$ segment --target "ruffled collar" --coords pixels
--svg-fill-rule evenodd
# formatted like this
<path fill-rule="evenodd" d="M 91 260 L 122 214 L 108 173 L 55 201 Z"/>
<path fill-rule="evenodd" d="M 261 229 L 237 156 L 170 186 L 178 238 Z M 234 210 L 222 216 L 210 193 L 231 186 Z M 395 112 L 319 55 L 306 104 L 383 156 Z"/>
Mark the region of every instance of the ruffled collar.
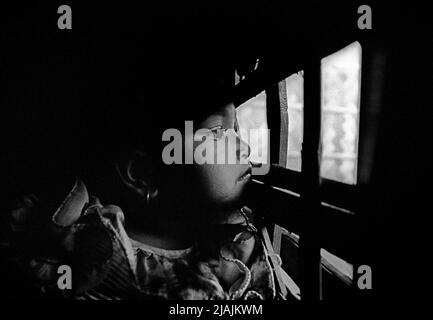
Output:
<path fill-rule="evenodd" d="M 249 208 L 245 207 L 229 217 L 222 223 L 214 226 L 199 243 L 192 247 L 181 250 L 167 250 L 147 245 L 131 239 L 132 246 L 137 251 L 138 267 L 137 271 L 141 287 L 148 291 L 152 286 L 153 278 L 166 277 L 166 280 L 160 279 L 161 283 L 170 278 L 171 284 L 155 289 L 159 295 L 171 296 L 170 290 L 176 290 L 179 297 L 186 299 L 204 298 L 213 299 L 229 299 L 252 298 L 267 299 L 275 297 L 275 287 L 272 269 L 265 248 L 252 219 L 252 213 Z M 190 277 L 189 281 L 178 277 Z M 191 285 L 179 285 L 180 283 L 191 283 Z M 184 270 L 179 274 L 179 270 Z"/>

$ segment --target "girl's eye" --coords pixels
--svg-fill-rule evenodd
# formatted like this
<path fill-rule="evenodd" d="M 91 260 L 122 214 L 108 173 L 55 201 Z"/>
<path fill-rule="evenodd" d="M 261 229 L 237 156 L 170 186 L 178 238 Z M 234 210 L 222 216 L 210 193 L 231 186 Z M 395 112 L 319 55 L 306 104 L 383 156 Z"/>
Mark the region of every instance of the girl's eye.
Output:
<path fill-rule="evenodd" d="M 220 125 L 209 129 L 212 133 L 213 134 L 213 138 L 217 140 L 221 139 L 224 136 L 226 129 Z"/>

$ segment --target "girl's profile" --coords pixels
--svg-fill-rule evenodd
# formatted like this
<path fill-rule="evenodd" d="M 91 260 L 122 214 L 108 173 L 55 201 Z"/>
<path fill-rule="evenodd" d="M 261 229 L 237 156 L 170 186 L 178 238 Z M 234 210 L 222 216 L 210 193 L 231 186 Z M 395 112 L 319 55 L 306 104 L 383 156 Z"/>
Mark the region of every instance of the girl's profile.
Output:
<path fill-rule="evenodd" d="M 167 92 L 167 98 L 161 100 L 162 90 L 157 73 L 152 74 L 154 83 L 113 109 L 107 125 L 113 131 L 104 133 L 104 140 L 94 141 L 90 149 L 101 150 L 96 167 L 84 162 L 79 165 L 73 186 L 54 212 L 43 212 L 49 219 L 26 235 L 34 242 L 34 250 L 15 256 L 15 262 L 33 282 L 33 286 L 41 296 L 63 296 L 70 299 L 187 299 L 196 300 L 219 299 L 287 299 L 291 295 L 282 277 L 281 261 L 271 248 L 267 233 L 245 201 L 245 195 L 252 178 L 253 163 L 249 161 L 250 147 L 240 134 L 233 94 L 233 69 L 222 63 L 217 69 L 212 63 L 185 59 L 186 66 L 165 63 L 164 68 L 178 74 L 183 81 Z M 184 164 L 166 163 L 161 155 L 168 142 L 161 137 L 167 129 L 182 129 L 186 122 L 191 123 L 194 131 L 201 133 L 202 141 L 186 136 L 181 137 L 181 156 Z M 40 208 L 38 196 L 30 194 L 17 203 L 10 216 L 13 223 L 32 221 Z M 68 265 L 73 275 L 70 285 L 59 291 L 58 278 L 58 267 Z M 204 66 L 209 70 L 206 84 L 198 83 L 190 73 Z M 209 163 L 199 161 L 209 150 L 218 161 Z M 143 113 L 149 106 L 164 109 L 165 113 Z M 200 155 L 191 162 L 185 161 L 187 156 L 195 153 Z M 171 100 L 175 98 L 180 103 L 177 107 Z"/>

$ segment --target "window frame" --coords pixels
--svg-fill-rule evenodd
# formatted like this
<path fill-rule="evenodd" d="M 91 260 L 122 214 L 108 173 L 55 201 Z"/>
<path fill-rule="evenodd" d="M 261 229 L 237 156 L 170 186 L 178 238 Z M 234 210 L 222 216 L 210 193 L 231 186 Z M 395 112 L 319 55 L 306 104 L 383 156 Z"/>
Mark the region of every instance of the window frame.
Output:
<path fill-rule="evenodd" d="M 316 46 L 309 48 L 308 54 L 301 58 L 296 66 L 283 66 L 281 70 L 271 76 L 269 71 L 260 68 L 237 85 L 238 89 L 237 106 L 258 94 L 265 89 L 267 98 L 266 106 L 268 126 L 270 130 L 270 149 L 271 169 L 267 175 L 254 177 L 255 182 L 263 187 L 260 192 L 272 192 L 282 198 L 290 213 L 284 212 L 271 213 L 267 216 L 268 220 L 300 235 L 300 268 L 302 272 L 301 294 L 303 299 L 321 300 L 321 257 L 320 252 L 322 248 L 351 262 L 354 267 L 359 264 L 361 254 L 356 249 L 356 244 L 351 240 L 343 246 L 340 239 L 352 235 L 352 230 L 358 230 L 369 214 L 364 208 L 368 194 L 368 187 L 372 173 L 372 168 L 378 125 L 379 101 L 371 97 L 371 92 L 378 92 L 372 87 L 384 79 L 379 79 L 384 67 L 381 58 L 384 53 L 381 47 L 361 37 L 356 39 L 330 43 L 319 51 Z M 361 79 L 358 148 L 357 185 L 352 185 L 321 178 L 318 157 L 321 129 L 321 62 L 323 58 L 344 48 L 357 40 L 361 46 Z M 287 153 L 288 125 L 287 101 L 281 81 L 300 70 L 304 70 L 304 138 L 302 154 L 302 171 L 298 172 L 285 167 L 285 157 Z M 297 225 L 294 231 L 292 226 L 294 220 Z M 278 131 L 279 135 L 271 134 Z M 378 65 L 380 70 L 375 70 Z"/>

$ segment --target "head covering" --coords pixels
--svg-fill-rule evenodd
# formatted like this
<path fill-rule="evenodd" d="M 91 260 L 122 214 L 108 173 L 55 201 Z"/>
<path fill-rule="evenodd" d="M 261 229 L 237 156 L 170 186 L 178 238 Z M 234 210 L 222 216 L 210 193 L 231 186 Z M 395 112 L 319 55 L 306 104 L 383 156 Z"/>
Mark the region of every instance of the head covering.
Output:
<path fill-rule="evenodd" d="M 215 52 L 194 52 L 193 49 L 186 52 L 174 52 L 162 54 L 156 58 L 154 54 L 148 54 L 132 63 L 127 71 L 121 85 L 117 90 L 117 103 L 112 106 L 110 120 L 116 140 L 125 146 L 131 145 L 148 148 L 160 144 L 162 132 L 169 128 L 177 128 L 182 129 L 186 120 L 201 122 L 206 117 L 232 101 L 232 93 L 234 86 L 234 69 L 230 61 Z"/>

